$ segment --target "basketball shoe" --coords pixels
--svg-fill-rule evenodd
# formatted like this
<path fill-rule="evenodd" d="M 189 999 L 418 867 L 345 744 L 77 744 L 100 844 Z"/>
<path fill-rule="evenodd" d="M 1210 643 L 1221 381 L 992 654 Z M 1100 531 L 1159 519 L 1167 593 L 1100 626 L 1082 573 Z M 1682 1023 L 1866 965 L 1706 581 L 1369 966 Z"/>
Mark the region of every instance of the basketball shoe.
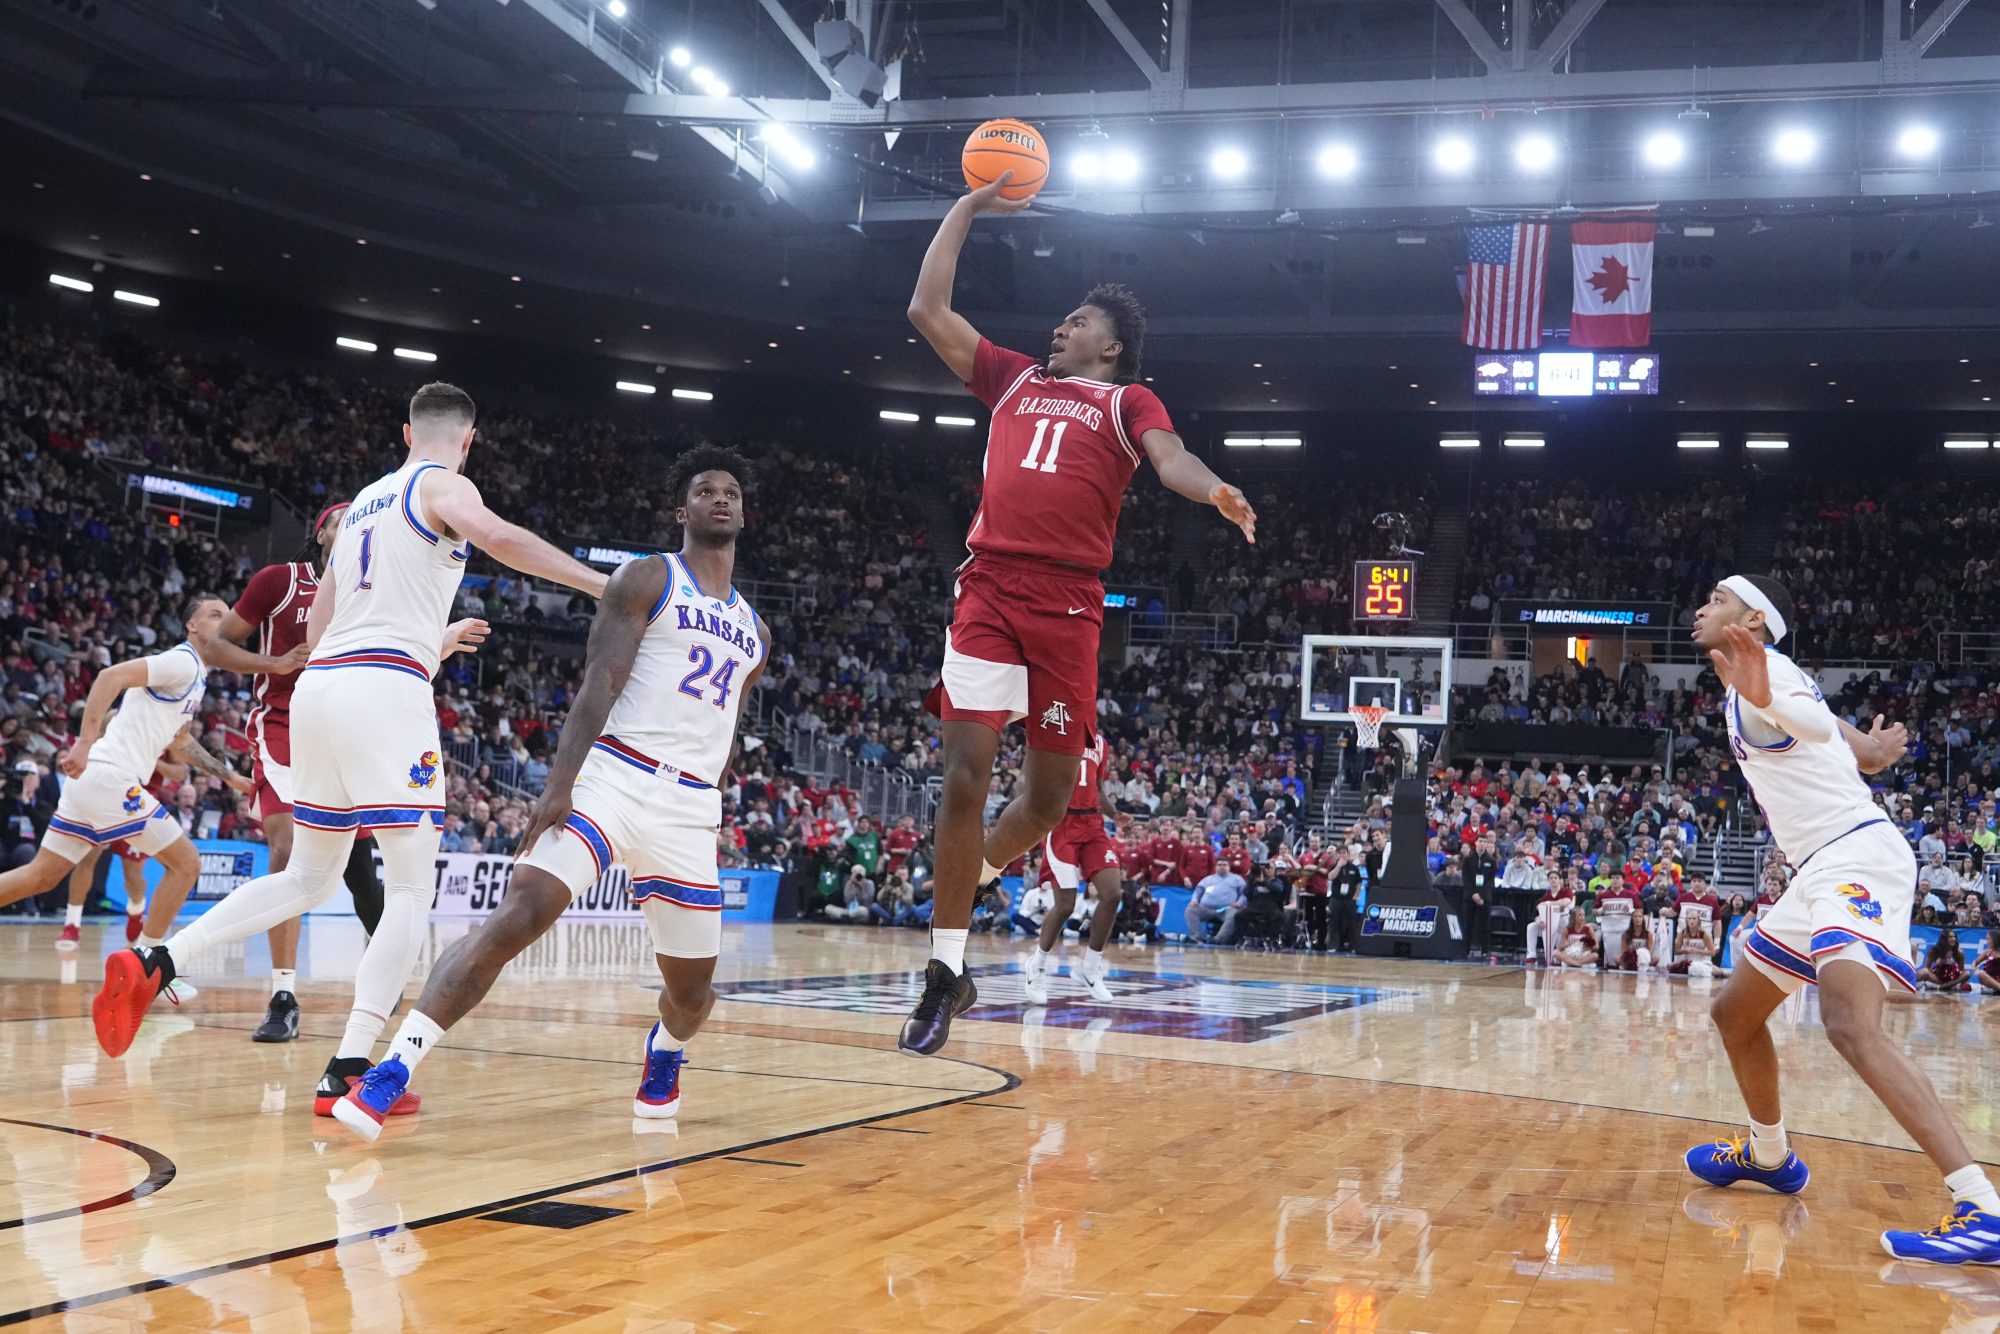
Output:
<path fill-rule="evenodd" d="M 1788 1152 L 1785 1159 L 1775 1167 L 1767 1169 L 1757 1166 L 1750 1156 L 1746 1140 L 1738 1137 L 1697 1146 L 1687 1151 L 1684 1160 L 1691 1173 L 1709 1185 L 1725 1187 L 1740 1182 L 1759 1184 L 1782 1194 L 1796 1194 L 1808 1184 L 1810 1171 L 1796 1153 Z"/>
<path fill-rule="evenodd" d="M 80 926 L 73 924 L 67 924 L 62 927 L 55 945 L 56 950 L 67 951 L 74 951 L 80 947 Z"/>
<path fill-rule="evenodd" d="M 315 1091 L 314 1115 L 324 1117 L 336 1115 L 336 1106 L 371 1070 L 373 1063 L 366 1058 L 336 1058 L 330 1061 Z M 419 1111 L 421 1099 L 416 1094 L 404 1094 L 390 1114 L 409 1115 Z M 410 1073 L 404 1068 L 403 1080 L 406 1084 Z"/>
<path fill-rule="evenodd" d="M 1046 1005 L 1049 999 L 1049 989 L 1047 979 L 1049 961 L 1038 948 L 1031 951 L 1024 969 L 1023 991 L 1028 1003 L 1036 1005 Z"/>
<path fill-rule="evenodd" d="M 667 1119 L 676 1116 L 680 1099 L 679 1074 L 685 1059 L 684 1049 L 656 1050 L 652 1045 L 653 1036 L 659 1032 L 661 1026 L 657 1021 L 649 1032 L 645 1049 L 646 1068 L 633 1105 L 634 1118 Z"/>
<path fill-rule="evenodd" d="M 1885 1231 L 1881 1238 L 1884 1251 L 1899 1260 L 1954 1265 L 2000 1265 L 2000 1217 L 1985 1212 L 1969 1201 L 1960 1202 L 1936 1227 L 1922 1231 Z"/>
<path fill-rule="evenodd" d="M 404 1114 L 403 1103 L 415 1101 L 406 1092 L 410 1072 L 398 1056 L 391 1056 L 381 1064 L 372 1066 L 351 1082 L 345 1094 L 332 1103 L 331 1116 L 369 1142 L 377 1141 L 387 1116 Z"/>
<path fill-rule="evenodd" d="M 271 995 L 264 1020 L 252 1033 L 252 1040 L 261 1043 L 278 1043 L 294 1041 L 298 1036 L 301 1007 L 290 990 L 280 990 Z"/>
<path fill-rule="evenodd" d="M 132 912 L 128 911 L 126 915 L 125 934 L 128 945 L 135 944 L 144 931 L 144 912 Z"/>
<path fill-rule="evenodd" d="M 103 985 L 92 1003 L 93 1025 L 100 1045 L 107 1055 L 122 1056 L 130 1046 L 154 999 L 174 981 L 173 961 L 163 948 L 155 948 L 142 955 L 135 949 L 117 951 L 106 958 Z"/>
<path fill-rule="evenodd" d="M 915 1054 L 930 1055 L 938 1051 L 948 1039 L 952 1020 L 968 1010 L 977 1002 L 977 990 L 968 973 L 955 973 L 943 960 L 931 959 L 925 969 L 923 992 L 899 1034 L 899 1047 Z"/>
<path fill-rule="evenodd" d="M 1099 956 L 1094 956 L 1087 950 L 1070 968 L 1071 977 L 1087 990 L 1092 999 L 1100 1003 L 1108 1003 L 1115 1000 L 1115 996 L 1107 984 L 1108 964 Z"/>

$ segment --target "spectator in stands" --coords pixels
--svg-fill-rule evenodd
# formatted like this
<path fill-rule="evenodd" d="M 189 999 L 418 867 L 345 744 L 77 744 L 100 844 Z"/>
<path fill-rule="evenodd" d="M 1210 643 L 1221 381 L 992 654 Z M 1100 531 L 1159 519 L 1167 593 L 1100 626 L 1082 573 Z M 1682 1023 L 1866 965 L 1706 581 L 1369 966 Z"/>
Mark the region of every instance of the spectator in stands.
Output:
<path fill-rule="evenodd" d="M 1234 940 L 1236 919 L 1247 900 L 1246 879 L 1232 869 L 1220 868 L 1196 886 L 1184 914 L 1187 936 L 1196 943 L 1210 943 L 1203 927 L 1213 924 L 1217 929 L 1213 943 L 1228 944 Z"/>
<path fill-rule="evenodd" d="M 1035 882 L 1025 887 L 1018 905 L 1011 914 L 1012 928 L 1037 937 L 1047 913 L 1054 909 L 1054 893 L 1049 883 L 1037 877 Z"/>
<path fill-rule="evenodd" d="M 1460 857 L 1460 866 L 1464 897 L 1463 915 L 1471 953 L 1487 953 L 1489 913 L 1499 881 L 1501 867 L 1494 835 L 1488 830 L 1480 834 L 1473 847 Z"/>
<path fill-rule="evenodd" d="M 877 884 L 868 874 L 865 867 L 858 862 L 849 863 L 846 878 L 842 886 L 842 905 L 848 920 L 862 922 L 873 920 L 873 909 L 877 896 Z"/>

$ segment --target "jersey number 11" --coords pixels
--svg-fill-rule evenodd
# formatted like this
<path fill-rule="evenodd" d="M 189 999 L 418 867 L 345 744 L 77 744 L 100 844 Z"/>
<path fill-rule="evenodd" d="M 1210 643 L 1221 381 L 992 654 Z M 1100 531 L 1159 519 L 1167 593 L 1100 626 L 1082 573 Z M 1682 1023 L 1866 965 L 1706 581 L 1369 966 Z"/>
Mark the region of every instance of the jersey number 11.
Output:
<path fill-rule="evenodd" d="M 1048 432 L 1051 425 L 1050 419 L 1044 418 L 1037 420 L 1030 449 L 1020 466 L 1027 469 L 1037 469 L 1046 473 L 1057 472 L 1057 462 L 1064 434 L 1069 423 L 1065 420 L 1053 422 L 1053 433 Z M 1048 451 L 1046 459 L 1037 461 L 1046 436 L 1048 436 Z"/>

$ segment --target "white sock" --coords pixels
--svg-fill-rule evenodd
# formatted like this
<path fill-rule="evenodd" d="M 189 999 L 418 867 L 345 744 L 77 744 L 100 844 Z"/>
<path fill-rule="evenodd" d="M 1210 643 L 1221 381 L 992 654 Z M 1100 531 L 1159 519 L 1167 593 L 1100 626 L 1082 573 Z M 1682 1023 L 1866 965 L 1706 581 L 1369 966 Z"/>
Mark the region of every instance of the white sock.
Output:
<path fill-rule="evenodd" d="M 296 970 L 274 968 L 271 975 L 273 995 L 280 991 L 287 992 L 295 992 Z"/>
<path fill-rule="evenodd" d="M 65 926 L 80 926 L 84 908 L 79 904 L 71 904 L 66 908 L 65 919 Z"/>
<path fill-rule="evenodd" d="M 931 932 L 933 958 L 946 963 L 955 974 L 964 974 L 964 953 L 969 929 L 947 929 L 934 927 Z"/>
<path fill-rule="evenodd" d="M 126 909 L 127 914 L 133 916 L 142 916 L 145 911 L 145 901 L 143 897 L 128 898 Z"/>
<path fill-rule="evenodd" d="M 1038 944 L 1035 951 L 1039 963 L 1046 964 L 1053 959 L 1053 951 L 1042 947 Z"/>
<path fill-rule="evenodd" d="M 162 938 L 142 933 L 134 942 L 135 948 L 142 952 L 162 944 Z"/>
<path fill-rule="evenodd" d="M 673 1035 L 663 1020 L 649 1033 L 648 1050 L 662 1052 L 681 1050 L 686 1046 L 686 1040 Z"/>
<path fill-rule="evenodd" d="M 1099 967 L 1105 964 L 1105 958 L 1101 949 L 1090 948 L 1086 950 L 1086 961 L 1093 967 Z"/>
<path fill-rule="evenodd" d="M 1955 1203 L 1971 1202 L 1984 1213 L 2000 1215 L 2000 1195 L 1979 1164 L 1972 1163 L 1945 1177 L 1945 1183 Z"/>
<path fill-rule="evenodd" d="M 1788 1152 L 1788 1141 L 1782 1119 L 1770 1125 L 1759 1123 L 1753 1118 L 1749 1122 L 1751 1132 L 1749 1149 L 1752 1162 L 1762 1168 L 1774 1168 L 1783 1162 Z"/>
<path fill-rule="evenodd" d="M 375 1043 L 386 1024 L 386 1016 L 357 1008 L 351 1012 L 336 1054 L 336 1059 L 369 1058 Z"/>
<path fill-rule="evenodd" d="M 982 886 L 1000 878 L 1002 874 L 1002 869 L 985 862 L 982 856 L 982 861 L 979 881 L 977 883 Z"/>
<path fill-rule="evenodd" d="M 444 1030 L 422 1012 L 413 1009 L 407 1015 L 384 1057 L 385 1061 L 390 1057 L 400 1057 L 406 1067 L 413 1070 L 429 1051 L 441 1041 Z M 377 1031 L 382 1026 L 377 1022 Z"/>

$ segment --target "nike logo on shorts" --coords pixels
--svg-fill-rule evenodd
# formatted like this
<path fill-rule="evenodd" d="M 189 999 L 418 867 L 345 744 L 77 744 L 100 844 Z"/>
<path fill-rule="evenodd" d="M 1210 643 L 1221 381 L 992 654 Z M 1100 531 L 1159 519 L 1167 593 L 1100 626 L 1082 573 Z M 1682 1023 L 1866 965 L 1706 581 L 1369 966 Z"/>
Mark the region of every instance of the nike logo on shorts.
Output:
<path fill-rule="evenodd" d="M 1067 614 L 1072 616 L 1081 614 L 1088 608 L 1076 607 L 1070 607 Z"/>

